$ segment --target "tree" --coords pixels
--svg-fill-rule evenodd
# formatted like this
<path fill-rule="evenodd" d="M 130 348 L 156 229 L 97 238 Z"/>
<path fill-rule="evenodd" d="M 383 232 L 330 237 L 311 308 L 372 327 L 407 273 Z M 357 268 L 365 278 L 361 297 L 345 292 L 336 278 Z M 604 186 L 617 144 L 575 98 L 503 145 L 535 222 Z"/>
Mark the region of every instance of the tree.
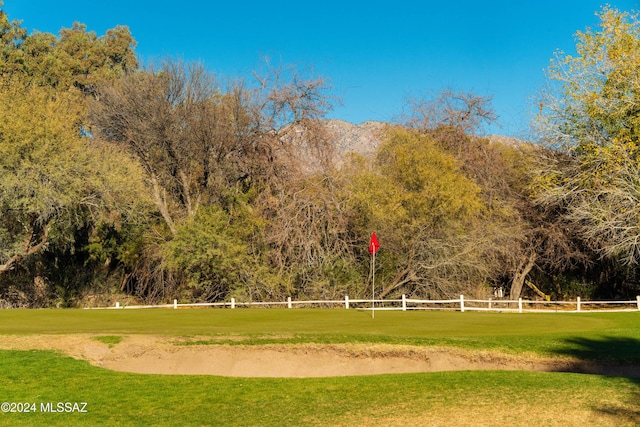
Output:
<path fill-rule="evenodd" d="M 332 299 L 341 298 L 346 294 L 353 295 L 360 291 L 359 286 L 364 282 L 360 270 L 361 263 L 356 255 L 359 242 L 354 241 L 352 226 L 354 213 L 349 204 L 348 178 L 335 172 L 303 176 L 298 179 L 292 179 L 276 193 L 263 195 L 258 202 L 266 222 L 265 241 L 269 246 L 266 259 L 269 265 L 282 283 L 286 283 L 289 295 L 281 295 L 281 298 L 294 295 L 302 298 L 315 298 Z"/>
<path fill-rule="evenodd" d="M 640 259 L 640 161 L 638 147 L 640 136 L 640 22 L 637 15 L 604 6 L 598 15 L 600 19 L 599 28 L 577 32 L 576 56 L 557 52 L 549 69 L 549 86 L 540 98 L 540 113 L 535 122 L 542 142 L 553 150 L 542 166 L 536 185 L 536 200 L 541 205 L 556 208 L 578 233 L 585 243 L 603 257 L 620 261 L 628 265 L 636 265 Z"/>
<path fill-rule="evenodd" d="M 409 111 L 404 116 L 405 126 L 420 130 L 433 130 L 439 127 L 447 127 L 457 129 L 467 134 L 475 134 L 483 124 L 492 124 L 497 118 L 491 104 L 492 96 L 480 96 L 473 93 L 457 92 L 451 89 L 442 90 L 435 96 L 424 98 L 412 98 L 407 101 Z"/>
<path fill-rule="evenodd" d="M 73 85 L 86 93 L 92 93 L 95 85 L 102 80 L 112 80 L 139 68 L 134 50 L 136 44 L 127 27 L 119 26 L 108 30 L 104 36 L 98 37 L 95 32 L 89 32 L 84 24 L 74 23 L 72 27 L 61 29 L 58 37 L 49 33 L 34 32 L 30 34 L 16 21 L 9 21 L 6 14 L 0 9 L 0 75 L 5 76 L 18 75 L 22 79 L 33 81 L 65 90 Z"/>
<path fill-rule="evenodd" d="M 0 8 L 0 75 L 10 74 L 21 69 L 22 52 L 19 47 L 27 37 L 27 33 L 26 29 L 22 28 L 19 21 L 9 21 L 7 14 Z M 4 5 L 0 0 L 0 7 Z"/>
<path fill-rule="evenodd" d="M 165 61 L 158 70 L 151 68 L 130 74 L 115 82 L 98 87 L 91 113 L 93 134 L 101 140 L 127 149 L 143 166 L 150 185 L 150 194 L 161 215 L 167 231 L 160 246 L 183 235 L 180 228 L 187 225 L 193 229 L 193 222 L 202 208 L 210 211 L 215 204 L 234 218 L 233 211 L 257 200 L 269 200 L 270 195 L 279 195 L 288 179 L 301 174 L 305 169 L 298 158 L 319 156 L 327 142 L 322 136 L 322 127 L 318 119 L 324 111 L 326 85 L 322 79 L 304 78 L 288 69 L 271 69 L 268 77 L 258 78 L 255 87 L 240 81 L 225 89 L 202 65 Z M 155 260 L 148 266 L 161 274 L 163 262 L 167 250 L 159 249 L 149 253 Z M 213 240 L 213 234 L 204 233 L 199 243 L 206 245 L 205 235 Z M 173 270 L 184 264 L 171 263 Z M 225 270 L 230 277 L 239 273 Z M 217 298 L 225 293 L 211 292 Z M 177 249 L 177 245 L 169 244 L 169 248 Z M 247 246 L 256 243 L 244 241 Z M 242 266 L 233 262 L 227 265 Z M 181 256 L 181 263 L 188 262 Z M 159 284 L 162 279 L 155 275 Z"/>
<path fill-rule="evenodd" d="M 400 293 L 425 297 L 452 297 L 464 289 L 472 293 L 485 283 L 488 271 L 483 252 L 488 246 L 479 242 L 489 239 L 490 234 L 480 237 L 486 232 L 479 223 L 486 209 L 480 196 L 480 188 L 461 173 L 460 166 L 453 156 L 442 151 L 430 137 L 411 130 L 390 127 L 384 142 L 379 148 L 371 168 L 364 163 L 355 170 L 349 203 L 354 212 L 355 230 L 361 237 L 363 256 L 371 230 L 375 230 L 383 243 L 379 256 L 380 276 L 383 289 L 378 295 L 382 297 Z"/>
<path fill-rule="evenodd" d="M 88 135 L 85 105 L 97 82 L 115 79 L 138 67 L 133 50 L 135 43 L 126 27 L 116 27 L 100 38 L 83 25 L 75 24 L 71 29 L 62 29 L 59 36 L 35 31 L 30 33 L 17 21 L 9 21 L 5 12 L 0 10 L 0 90 L 2 122 L 0 130 L 0 280 L 11 289 L 21 283 L 25 285 L 18 294 L 38 294 L 43 287 L 69 290 L 68 295 L 79 292 L 75 286 L 87 287 L 94 272 L 88 263 L 89 251 L 96 253 L 99 246 L 108 245 L 100 240 L 101 230 L 112 230 L 111 235 L 130 228 L 150 213 L 143 187 L 141 171 L 130 157 L 117 148 L 102 144 Z M 100 256 L 107 264 L 117 252 L 122 260 L 127 250 L 113 248 L 109 255 L 103 250 Z M 81 272 L 87 281 L 76 280 L 75 272 Z M 40 304 L 44 299 L 37 297 L 30 302 Z"/>
<path fill-rule="evenodd" d="M 237 209 L 232 215 L 217 205 L 210 205 L 202 208 L 191 218 L 181 225 L 176 236 L 164 246 L 168 266 L 186 277 L 187 286 L 181 293 L 182 297 L 191 300 L 214 301 L 235 297 L 243 301 L 250 301 L 254 299 L 261 301 L 267 300 L 276 295 L 282 297 L 278 289 L 282 285 L 269 273 L 267 265 L 261 257 L 260 248 L 252 247 L 253 235 L 260 233 L 261 220 L 252 216 L 250 209 Z"/>
<path fill-rule="evenodd" d="M 296 131 L 284 120 L 291 119 L 303 124 L 315 118 L 316 111 L 310 106 L 323 90 L 313 81 L 306 84 L 297 80 L 282 87 L 268 87 L 267 80 L 261 80 L 259 89 L 249 90 L 239 83 L 224 92 L 214 77 L 200 64 L 186 64 L 166 61 L 158 72 L 152 69 L 132 74 L 111 85 L 100 87 L 92 115 L 93 129 L 100 138 L 126 147 L 140 160 L 152 184 L 153 197 L 169 229 L 175 235 L 179 221 L 195 214 L 199 205 L 222 201 L 226 191 L 240 185 L 245 190 L 278 174 L 288 156 L 282 152 L 298 141 L 294 138 L 284 139 L 285 134 Z"/>
<path fill-rule="evenodd" d="M 0 85 L 0 115 L 4 118 L 0 123 L 0 218 L 0 274 L 13 269 L 23 260 L 46 249 L 53 241 L 62 244 L 73 241 L 74 230 L 90 222 L 106 221 L 114 223 L 143 218 L 148 211 L 140 169 L 124 153 L 81 136 L 79 126 L 82 115 L 77 91 L 55 91 L 50 88 L 9 80 Z"/>
<path fill-rule="evenodd" d="M 564 221 L 545 208 L 534 204 L 531 199 L 531 185 L 534 168 L 544 151 L 520 140 L 493 137 L 485 138 L 476 135 L 482 124 L 490 124 L 496 117 L 490 104 L 491 98 L 478 96 L 471 93 L 461 93 L 445 90 L 432 98 L 410 100 L 408 114 L 404 119 L 406 126 L 416 130 L 430 139 L 437 147 L 455 158 L 460 167 L 460 173 L 480 187 L 479 193 L 485 207 L 477 227 L 487 233 L 476 230 L 468 235 L 470 240 L 475 239 L 476 254 L 481 252 L 487 280 L 496 286 L 508 286 L 510 298 L 519 298 L 526 279 L 534 277 L 553 276 L 567 268 L 572 268 L 584 262 L 586 257 Z"/>

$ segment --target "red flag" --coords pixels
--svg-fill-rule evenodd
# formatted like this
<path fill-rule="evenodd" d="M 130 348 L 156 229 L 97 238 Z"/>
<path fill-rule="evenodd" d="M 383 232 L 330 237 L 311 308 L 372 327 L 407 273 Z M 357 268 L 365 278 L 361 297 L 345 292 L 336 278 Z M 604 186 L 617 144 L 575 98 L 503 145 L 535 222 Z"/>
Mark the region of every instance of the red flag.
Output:
<path fill-rule="evenodd" d="M 369 247 L 369 253 L 372 255 L 376 253 L 379 250 L 380 246 L 376 235 L 374 231 L 371 236 Z"/>

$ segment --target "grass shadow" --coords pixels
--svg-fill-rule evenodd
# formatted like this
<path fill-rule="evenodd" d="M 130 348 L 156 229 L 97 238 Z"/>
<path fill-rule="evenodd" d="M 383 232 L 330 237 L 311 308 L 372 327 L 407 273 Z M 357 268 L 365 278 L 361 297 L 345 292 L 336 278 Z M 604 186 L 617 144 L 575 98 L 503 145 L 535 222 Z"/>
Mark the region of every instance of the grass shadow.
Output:
<path fill-rule="evenodd" d="M 558 369 L 559 371 L 621 377 L 626 378 L 633 386 L 629 398 L 619 404 L 606 404 L 592 409 L 609 417 L 619 425 L 640 425 L 640 367 L 640 339 L 624 337 L 613 337 L 591 338 L 580 337 L 565 340 L 564 345 L 553 352 L 557 354 L 571 357 L 573 361 Z"/>
<path fill-rule="evenodd" d="M 640 340 L 633 338 L 614 337 L 592 338 L 581 337 L 566 339 L 562 347 L 556 348 L 553 352 L 560 355 L 572 357 L 575 361 L 566 365 L 566 369 L 561 369 L 562 371 L 627 377 L 633 379 L 640 384 Z"/>

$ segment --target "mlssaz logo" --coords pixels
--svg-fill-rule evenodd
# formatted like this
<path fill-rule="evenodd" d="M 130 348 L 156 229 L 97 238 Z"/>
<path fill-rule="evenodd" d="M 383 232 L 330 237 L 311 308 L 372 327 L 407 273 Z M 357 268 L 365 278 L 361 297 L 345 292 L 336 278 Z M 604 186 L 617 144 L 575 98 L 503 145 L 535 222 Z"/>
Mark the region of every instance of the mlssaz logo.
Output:
<path fill-rule="evenodd" d="M 75 412 L 82 413 L 87 413 L 87 402 L 42 402 L 40 405 L 40 412 L 47 412 L 56 413 L 54 412 L 71 413 Z"/>

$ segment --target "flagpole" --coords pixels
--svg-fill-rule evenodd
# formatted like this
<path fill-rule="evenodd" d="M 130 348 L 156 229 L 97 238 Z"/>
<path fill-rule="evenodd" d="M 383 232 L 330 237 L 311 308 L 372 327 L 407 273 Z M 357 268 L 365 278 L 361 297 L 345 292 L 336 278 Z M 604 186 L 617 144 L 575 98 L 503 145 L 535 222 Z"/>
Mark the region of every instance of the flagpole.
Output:
<path fill-rule="evenodd" d="M 375 250 L 372 255 L 372 319 L 375 318 L 374 311 L 375 313 L 375 254 Z"/>
<path fill-rule="evenodd" d="M 372 232 L 371 239 L 369 245 L 369 252 L 372 256 L 370 264 L 371 273 L 372 281 L 372 318 L 374 318 L 375 304 L 375 256 L 380 246 L 375 232 Z"/>

